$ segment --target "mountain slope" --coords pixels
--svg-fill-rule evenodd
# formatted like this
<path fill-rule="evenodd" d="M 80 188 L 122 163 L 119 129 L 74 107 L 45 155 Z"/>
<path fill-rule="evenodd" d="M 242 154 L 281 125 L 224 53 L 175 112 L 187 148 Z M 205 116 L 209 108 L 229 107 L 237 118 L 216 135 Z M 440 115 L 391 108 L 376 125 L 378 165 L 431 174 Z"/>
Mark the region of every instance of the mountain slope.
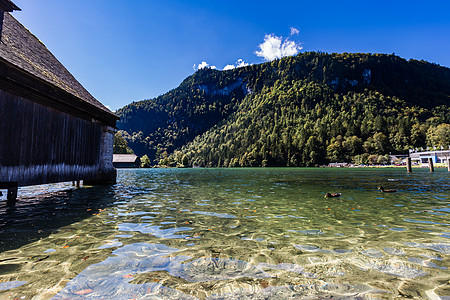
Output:
<path fill-rule="evenodd" d="M 117 111 L 121 119 L 118 124 L 129 144 L 138 155 L 148 154 L 151 158 L 184 162 L 189 164 L 217 166 L 312 165 L 354 159 L 361 155 L 403 152 L 409 147 L 421 147 L 426 145 L 426 132 L 430 127 L 449 122 L 450 84 L 450 70 L 437 65 L 415 60 L 407 61 L 394 55 L 368 54 L 329 54 L 309 52 L 267 63 L 226 71 L 203 69 L 183 81 L 179 87 L 155 99 L 135 102 Z M 182 147 L 181 151 L 165 159 L 170 153 Z"/>

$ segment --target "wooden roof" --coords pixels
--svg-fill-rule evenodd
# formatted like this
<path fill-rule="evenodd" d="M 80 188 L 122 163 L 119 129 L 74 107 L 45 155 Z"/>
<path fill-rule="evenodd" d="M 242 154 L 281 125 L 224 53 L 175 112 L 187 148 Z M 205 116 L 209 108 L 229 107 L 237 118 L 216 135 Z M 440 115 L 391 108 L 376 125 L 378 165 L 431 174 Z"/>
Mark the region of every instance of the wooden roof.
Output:
<path fill-rule="evenodd" d="M 138 158 L 139 157 L 134 154 L 113 154 L 113 163 L 135 163 Z"/>
<path fill-rule="evenodd" d="M 10 64 L 32 76 L 42 80 L 62 90 L 79 99 L 75 101 L 69 99 L 69 106 L 71 101 L 76 105 L 80 106 L 79 102 L 83 102 L 92 106 L 98 111 L 97 114 L 109 114 L 108 119 L 119 119 L 113 113 L 91 95 L 55 57 L 46 47 L 43 43 L 14 18 L 9 13 L 5 12 L 1 35 L 0 52 L 0 58 Z M 83 109 L 89 113 L 90 108 L 88 107 Z M 0 0 L 2 2 L 8 0 Z"/>
<path fill-rule="evenodd" d="M 10 12 L 14 10 L 21 10 L 20 8 L 15 5 L 12 1 L 8 0 L 0 0 L 0 9 L 5 10 L 3 11 L 8 11 Z"/>

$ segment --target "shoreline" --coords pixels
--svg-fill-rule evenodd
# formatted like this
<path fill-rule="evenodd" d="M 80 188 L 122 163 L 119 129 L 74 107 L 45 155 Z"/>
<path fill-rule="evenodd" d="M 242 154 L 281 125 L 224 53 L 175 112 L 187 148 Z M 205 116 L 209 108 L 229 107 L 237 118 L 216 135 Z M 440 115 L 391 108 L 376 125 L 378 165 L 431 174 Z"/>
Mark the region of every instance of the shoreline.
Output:
<path fill-rule="evenodd" d="M 324 165 L 322 166 L 307 167 L 295 166 L 279 166 L 263 167 L 259 166 L 253 167 L 231 167 L 233 168 L 243 168 L 241 169 L 250 168 L 262 168 L 260 169 L 269 168 L 331 168 L 329 169 L 338 168 L 395 168 L 405 168 L 406 170 L 406 165 L 398 165 L 400 166 L 394 165 L 346 165 L 348 166 L 343 165 L 335 166 Z M 148 167 L 140 168 L 138 169 L 159 168 L 163 169 L 166 168 L 182 169 L 201 168 L 218 168 L 229 169 L 230 167 L 205 167 L 195 166 L 189 167 L 185 166 L 181 167 L 172 166 L 157 165 Z M 429 169 L 429 165 L 413 165 L 412 168 L 415 169 Z M 443 168 L 447 168 L 447 164 L 437 163 L 439 164 L 434 164 L 434 168 L 442 169 Z"/>

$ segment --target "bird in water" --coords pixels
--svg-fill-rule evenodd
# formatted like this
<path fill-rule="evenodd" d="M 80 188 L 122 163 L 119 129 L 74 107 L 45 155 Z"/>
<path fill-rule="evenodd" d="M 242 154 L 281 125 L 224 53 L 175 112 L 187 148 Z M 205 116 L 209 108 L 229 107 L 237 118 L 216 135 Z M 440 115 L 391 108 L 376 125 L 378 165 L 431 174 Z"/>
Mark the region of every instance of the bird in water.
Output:
<path fill-rule="evenodd" d="M 378 189 L 379 190 L 384 193 L 390 193 L 397 192 L 397 190 L 395 189 L 385 189 L 381 186 L 379 186 Z"/>
<path fill-rule="evenodd" d="M 324 197 L 325 198 L 329 198 L 340 197 L 341 195 L 341 193 L 326 193 Z"/>

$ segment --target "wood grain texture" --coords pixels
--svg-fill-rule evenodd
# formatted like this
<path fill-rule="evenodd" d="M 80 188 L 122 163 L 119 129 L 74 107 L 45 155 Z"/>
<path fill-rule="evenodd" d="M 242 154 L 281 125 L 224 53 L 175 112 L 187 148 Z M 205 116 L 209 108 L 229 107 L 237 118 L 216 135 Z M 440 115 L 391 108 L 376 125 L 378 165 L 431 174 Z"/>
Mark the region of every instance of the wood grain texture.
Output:
<path fill-rule="evenodd" d="M 100 168 L 100 161 L 102 125 L 84 120 L 1 90 L 0 92 L 0 182 L 18 182 L 20 186 L 27 185 L 49 183 L 80 179 L 96 179 Z"/>

